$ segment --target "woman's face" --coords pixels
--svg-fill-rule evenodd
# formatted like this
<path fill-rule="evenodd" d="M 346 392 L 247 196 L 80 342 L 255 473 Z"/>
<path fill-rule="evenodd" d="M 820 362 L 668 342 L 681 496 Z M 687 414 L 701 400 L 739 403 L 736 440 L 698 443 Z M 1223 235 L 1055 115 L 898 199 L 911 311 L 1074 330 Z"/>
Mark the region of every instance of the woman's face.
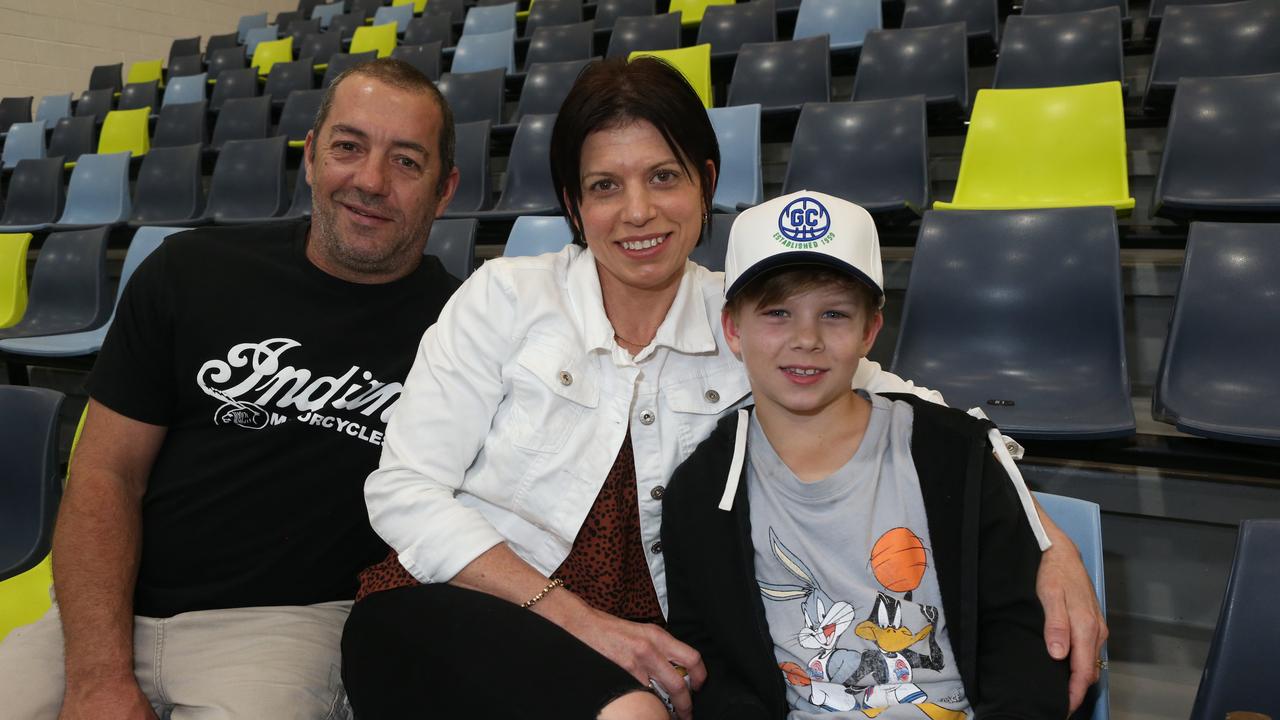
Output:
<path fill-rule="evenodd" d="M 686 260 L 700 237 L 703 209 L 700 176 L 683 166 L 656 128 L 647 121 L 635 121 L 624 126 L 600 130 L 589 135 L 583 143 L 581 155 L 581 199 L 579 208 L 585 240 L 597 261 L 603 288 L 617 284 L 634 289 L 656 290 L 679 284 Z"/>

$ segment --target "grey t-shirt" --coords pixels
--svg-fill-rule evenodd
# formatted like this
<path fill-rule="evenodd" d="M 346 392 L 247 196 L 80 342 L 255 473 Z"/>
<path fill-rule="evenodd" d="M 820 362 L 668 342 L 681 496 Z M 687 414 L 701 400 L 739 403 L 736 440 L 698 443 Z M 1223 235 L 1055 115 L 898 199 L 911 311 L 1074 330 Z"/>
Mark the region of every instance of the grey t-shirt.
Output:
<path fill-rule="evenodd" d="M 863 710 L 880 708 L 877 719 L 972 718 L 950 643 L 931 553 L 928 525 L 910 446 L 913 412 L 910 405 L 871 395 L 872 413 L 864 438 L 851 461 L 830 476 L 817 482 L 802 483 L 780 459 L 753 415 L 748 440 L 747 477 L 756 572 L 778 664 L 785 677 L 791 720 L 814 718 L 867 718 Z"/>

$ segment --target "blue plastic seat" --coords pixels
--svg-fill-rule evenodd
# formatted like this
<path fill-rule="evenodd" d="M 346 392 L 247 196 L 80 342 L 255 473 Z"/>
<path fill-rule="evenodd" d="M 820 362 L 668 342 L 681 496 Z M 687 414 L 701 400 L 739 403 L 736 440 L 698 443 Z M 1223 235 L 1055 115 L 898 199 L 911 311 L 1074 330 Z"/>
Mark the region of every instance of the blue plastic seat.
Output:
<path fill-rule="evenodd" d="M 902 20 L 902 28 L 923 27 L 963 21 L 966 25 L 969 39 L 986 43 L 993 47 L 999 44 L 999 17 L 997 0 L 907 0 Z"/>
<path fill-rule="evenodd" d="M 108 154 L 85 154 L 80 157 L 71 176 L 64 212 L 52 229 L 61 231 L 100 226 L 115 226 L 128 220 L 131 208 L 129 177 L 130 153 L 126 151 Z"/>
<path fill-rule="evenodd" d="M 450 275 L 461 281 L 465 281 L 472 273 L 475 263 L 475 236 L 479 221 L 473 219 L 438 219 L 433 222 L 427 243 L 424 248 L 424 254 L 438 257 Z"/>
<path fill-rule="evenodd" d="M 0 352 L 13 356 L 40 357 L 77 357 L 95 354 L 99 351 L 115 316 L 114 306 L 110 316 L 104 324 L 93 330 L 68 334 L 17 338 L 0 340 Z M 130 244 L 123 263 L 115 301 L 117 305 L 129 279 L 140 263 L 161 244 L 164 238 L 173 233 L 180 232 L 185 228 L 142 227 L 137 230 Z"/>
<path fill-rule="evenodd" d="M 522 215 L 559 215 L 561 211 L 557 194 L 552 182 L 550 170 L 550 141 L 556 115 L 524 115 L 513 138 L 501 195 L 492 210 L 466 214 L 483 219 L 509 220 Z"/>
<path fill-rule="evenodd" d="M 343 2 L 339 1 L 333 3 L 314 6 L 311 17 L 319 19 L 322 29 L 328 29 L 333 19 L 345 12 Z"/>
<path fill-rule="evenodd" d="M 1280 387 L 1276 382 L 1275 358 L 1280 351 L 1280 224 L 1191 223 L 1181 279 L 1152 399 L 1152 417 L 1175 425 L 1181 431 L 1205 437 L 1253 444 L 1280 445 Z"/>
<path fill-rule="evenodd" d="M 1006 21 L 993 81 L 994 88 L 1041 88 L 1124 80 L 1122 22 L 1119 8 L 1107 7 L 1082 12 L 1024 16 L 1012 15 Z"/>
<path fill-rule="evenodd" d="M 455 165 L 460 171 L 460 183 L 444 215 L 448 217 L 486 210 L 492 201 L 489 164 L 490 122 L 485 120 L 471 122 L 459 122 L 455 127 Z"/>
<path fill-rule="evenodd" d="M 510 124 L 500 127 L 505 131 L 513 131 L 523 116 L 529 114 L 557 114 L 566 96 L 580 74 L 591 60 L 584 59 L 556 62 L 541 62 L 531 65 L 525 79 L 515 113 Z"/>
<path fill-rule="evenodd" d="M 479 34 L 485 34 L 510 30 L 514 33 L 516 29 L 516 2 L 511 2 L 498 5 L 488 6 L 475 6 L 467 10 L 463 26 L 462 35 Z"/>
<path fill-rule="evenodd" d="M 254 28 L 248 31 L 245 41 L 245 50 L 248 57 L 252 58 L 259 44 L 265 42 L 274 41 L 279 39 L 279 31 L 276 25 L 269 25 L 262 27 Z"/>
<path fill-rule="evenodd" d="M 377 25 L 393 23 L 397 25 L 397 34 L 403 36 L 413 18 L 413 4 L 408 5 L 388 6 L 378 7 L 374 13 L 372 25 Z"/>
<path fill-rule="evenodd" d="M 1042 510 L 1076 546 L 1095 590 L 1097 600 L 1105 618 L 1107 610 L 1103 548 L 1100 508 L 1098 503 L 1035 491 L 1034 495 Z M 1086 720 L 1109 720 L 1109 672 L 1103 669 L 1097 683 L 1091 687 L 1078 712 L 1072 716 Z M 1100 659 L 1106 661 L 1109 657 L 1105 644 L 1100 652 Z"/>
<path fill-rule="evenodd" d="M 505 92 L 505 68 L 499 68 L 480 72 L 466 73 L 445 73 L 440 79 L 437 85 L 444 98 L 448 101 L 456 122 L 460 124 L 472 122 L 486 121 L 493 125 L 501 124 Z"/>
<path fill-rule="evenodd" d="M 182 104 L 206 101 L 207 72 L 200 74 L 171 78 L 166 87 L 162 102 L 162 107 L 174 104 Z"/>
<path fill-rule="evenodd" d="M 898 216 L 902 219 L 912 219 L 925 211 L 930 201 L 928 167 L 926 106 L 922 96 L 839 103 L 808 103 L 800 112 L 781 194 L 811 190 L 836 196 L 860 205 L 873 214 Z"/>
<path fill-rule="evenodd" d="M 536 31 L 542 28 L 576 24 L 583 22 L 583 0 L 537 0 L 531 4 L 528 15 L 524 22 L 523 37 L 532 37 Z"/>
<path fill-rule="evenodd" d="M 219 154 L 210 183 L 204 220 L 222 224 L 238 224 L 281 215 L 286 211 L 290 198 L 286 181 L 285 164 L 287 138 L 281 136 L 255 140 L 233 140 L 226 143 Z"/>
<path fill-rule="evenodd" d="M 46 157 L 45 130 L 46 126 L 44 120 L 39 121 L 15 123 L 10 127 L 8 135 L 4 143 L 0 162 L 5 170 L 12 170 L 19 161 L 29 159 L 40 159 Z"/>
<path fill-rule="evenodd" d="M 54 524 L 62 492 L 62 479 L 58 462 L 59 415 L 64 399 L 63 393 L 44 388 L 0 385 L 0 466 L 6 469 L 0 476 L 0 581 L 14 577 L 36 566 L 50 551 Z"/>
<path fill-rule="evenodd" d="M 708 115 L 715 132 L 720 149 L 721 163 L 713 204 L 716 211 L 735 212 L 740 205 L 754 205 L 764 201 L 763 188 L 761 146 L 761 106 L 757 104 L 743 105 L 708 109 Z"/>
<path fill-rule="evenodd" d="M 965 24 L 961 22 L 919 28 L 878 30 L 867 33 L 859 58 L 851 100 L 872 100 L 923 94 L 929 107 L 950 108 L 966 117 L 969 111 L 968 52 Z"/>
<path fill-rule="evenodd" d="M 503 250 L 503 257 L 535 256 L 559 251 L 572 242 L 573 238 L 572 232 L 566 220 L 562 217 L 543 217 L 521 216 L 516 218 Z"/>
<path fill-rule="evenodd" d="M 713 58 L 734 58 L 743 44 L 773 42 L 777 40 L 777 21 L 773 0 L 756 0 L 752 2 L 708 6 L 698 27 L 697 44 L 710 43 Z"/>
<path fill-rule="evenodd" d="M 541 27 L 534 31 L 528 45 L 524 67 L 531 68 L 534 64 L 571 61 L 588 59 L 594 56 L 594 22 L 589 20 L 583 22 L 565 25 Z"/>
<path fill-rule="evenodd" d="M 249 38 L 249 34 L 252 30 L 262 28 L 267 26 L 267 13 L 263 12 L 257 14 L 241 16 L 238 21 L 237 26 L 237 39 L 240 45 L 246 44 Z"/>
<path fill-rule="evenodd" d="M 679 48 L 681 40 L 681 17 L 679 13 L 662 13 L 657 15 L 639 16 L 625 16 L 617 18 L 608 43 L 606 57 L 629 57 L 632 52 L 666 50 Z"/>
<path fill-rule="evenodd" d="M 798 39 L 826 34 L 830 36 L 830 47 L 833 52 L 862 47 L 867 32 L 881 29 L 883 25 L 882 9 L 880 0 L 802 0 L 798 11 L 793 38 Z"/>
<path fill-rule="evenodd" d="M 36 232 L 47 229 L 61 215 L 65 200 L 63 159 L 59 157 L 20 160 L 8 181 L 7 196 L 3 216 L 0 220 L 0 233 Z"/>
<path fill-rule="evenodd" d="M 1265 670 L 1274 661 L 1270 653 L 1280 642 L 1280 623 L 1275 622 L 1275 599 L 1280 593 L 1280 564 L 1276 561 L 1280 553 L 1280 519 L 1249 519 L 1241 522 L 1233 562 L 1217 624 L 1191 715 L 1192 720 L 1219 720 L 1236 711 L 1250 711 L 1270 718 L 1280 717 L 1280 694 L 1276 689 L 1275 677 Z"/>
<path fill-rule="evenodd" d="M 1253 219 L 1276 220 L 1280 212 L 1280 126 L 1275 121 L 1280 109 L 1280 73 L 1240 77 L 1184 78 L 1178 83 L 1154 194 L 1153 214 L 1174 219 Z"/>
<path fill-rule="evenodd" d="M 927 211 L 917 239 L 892 372 L 940 392 L 954 408 L 979 407 L 1010 436 L 1034 439 L 1083 440 L 1130 436 L 1135 432 L 1125 353 L 1118 233 L 1114 209 L 1109 206 L 1011 211 Z"/>
<path fill-rule="evenodd" d="M 451 73 L 471 73 L 494 69 L 502 69 L 508 74 L 514 74 L 516 70 L 514 44 L 515 30 L 506 30 L 482 34 L 464 33 L 457 43 L 451 69 Z"/>
<path fill-rule="evenodd" d="M 46 127 L 54 127 L 59 120 L 71 116 L 71 96 L 69 92 L 64 94 L 47 95 L 42 97 L 37 107 L 34 119 L 38 121 L 42 120 L 46 123 Z"/>
<path fill-rule="evenodd" d="M 265 96 L 232 98 L 227 100 L 219 113 L 209 146 L 215 151 L 220 151 L 227 142 L 234 140 L 252 140 L 267 137 L 271 126 L 271 97 Z"/>
<path fill-rule="evenodd" d="M 761 104 L 765 113 L 796 113 L 804 103 L 831 101 L 831 64 L 826 35 L 796 40 L 745 44 L 739 51 L 728 93 L 727 105 Z"/>
<path fill-rule="evenodd" d="M 161 225 L 189 226 L 199 224 L 204 208 L 204 195 L 202 173 L 202 146 L 196 143 L 182 146 L 153 148 L 144 159 L 138 174 L 130 223 L 134 227 Z"/>
<path fill-rule="evenodd" d="M 90 229 L 52 233 L 45 238 L 35 263 L 26 313 L 18 323 L 0 331 L 0 339 L 62 334 L 91 330 L 103 325 L 112 310 L 106 267 L 106 254 L 109 231 L 105 226 Z"/>
<path fill-rule="evenodd" d="M 694 249 L 689 256 L 690 260 L 711 270 L 723 272 L 725 264 L 729 234 L 733 223 L 737 217 L 737 213 L 715 213 L 711 215 L 709 233 Z"/>

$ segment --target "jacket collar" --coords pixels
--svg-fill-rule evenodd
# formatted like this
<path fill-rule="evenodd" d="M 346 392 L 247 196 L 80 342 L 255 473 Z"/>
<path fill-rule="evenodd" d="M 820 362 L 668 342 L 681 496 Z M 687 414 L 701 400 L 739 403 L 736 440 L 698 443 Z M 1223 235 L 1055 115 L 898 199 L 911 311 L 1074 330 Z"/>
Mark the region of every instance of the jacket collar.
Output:
<path fill-rule="evenodd" d="M 677 352 L 688 354 L 714 352 L 717 347 L 710 313 L 703 299 L 697 272 L 706 272 L 691 261 L 686 261 L 683 275 L 674 300 L 648 349 L 637 356 L 636 360 L 642 359 L 652 348 L 667 347 Z M 569 298 L 576 311 L 584 351 L 589 353 L 598 350 L 610 351 L 616 346 L 613 327 L 605 313 L 597 265 L 591 250 L 583 248 L 571 256 L 566 282 Z"/>

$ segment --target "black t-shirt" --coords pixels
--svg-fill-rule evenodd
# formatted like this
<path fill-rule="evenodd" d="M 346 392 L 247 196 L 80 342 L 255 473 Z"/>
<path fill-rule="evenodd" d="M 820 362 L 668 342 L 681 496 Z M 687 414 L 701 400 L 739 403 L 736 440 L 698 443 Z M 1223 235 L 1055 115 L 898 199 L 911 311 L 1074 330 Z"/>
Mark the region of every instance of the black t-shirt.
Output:
<path fill-rule="evenodd" d="M 143 540 L 133 611 L 142 616 L 165 617 L 196 609 L 309 604 L 355 597 L 358 570 L 382 558 L 387 549 L 369 526 L 362 491 L 365 478 L 378 464 L 383 432 L 421 338 L 458 285 L 434 257 L 427 257 L 411 275 L 388 284 L 352 284 L 324 273 L 304 257 L 308 225 L 304 223 L 200 230 L 173 235 L 140 266 L 130 281 L 87 385 L 92 398 L 131 419 L 168 427 L 143 499 Z"/>

